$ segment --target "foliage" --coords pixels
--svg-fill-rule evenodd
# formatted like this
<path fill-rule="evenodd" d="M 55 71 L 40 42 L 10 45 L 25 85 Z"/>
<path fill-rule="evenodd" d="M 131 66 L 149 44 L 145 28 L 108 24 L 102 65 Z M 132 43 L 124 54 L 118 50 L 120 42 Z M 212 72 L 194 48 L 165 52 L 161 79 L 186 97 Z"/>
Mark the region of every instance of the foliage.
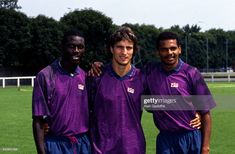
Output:
<path fill-rule="evenodd" d="M 83 64 L 85 68 L 89 68 L 89 63 L 95 60 L 103 61 L 107 61 L 108 59 L 108 54 L 105 47 L 106 43 L 107 40 L 111 33 L 113 26 L 112 20 L 108 17 L 101 13 L 101 12 L 90 9 L 86 9 L 84 10 L 76 10 L 67 14 L 63 17 L 60 19 L 61 23 L 67 28 L 75 27 L 76 28 L 80 30 L 84 33 L 86 42 L 86 52 L 83 59 Z"/>
<path fill-rule="evenodd" d="M 0 0 L 0 8 L 11 9 L 19 9 L 22 7 L 18 6 L 17 2 L 18 4 L 18 0 Z"/>
<path fill-rule="evenodd" d="M 52 18 L 49 18 L 43 15 L 38 15 L 35 19 L 31 19 L 30 33 L 31 35 L 31 47 L 28 51 L 27 53 L 23 54 L 25 59 L 28 59 L 28 62 L 23 64 L 29 67 L 36 72 L 38 71 L 50 63 L 58 57 L 59 57 L 60 53 L 59 47 L 61 38 L 63 34 L 62 29 L 62 27 L 60 23 Z"/>
<path fill-rule="evenodd" d="M 29 30 L 29 20 L 25 14 L 9 9 L 0 9 L 0 31 L 1 35 L 0 40 L 0 56 L 1 62 L 3 66 L 13 66 L 19 64 L 21 59 L 20 60 L 20 55 L 26 51 L 29 47 L 30 42 L 29 37 L 30 37 Z"/>
<path fill-rule="evenodd" d="M 20 66 L 24 68 L 33 75 L 41 69 L 50 63 L 60 55 L 59 43 L 64 31 L 70 28 L 77 28 L 83 32 L 86 40 L 86 53 L 82 60 L 82 67 L 88 70 L 90 62 L 97 61 L 107 62 L 110 58 L 110 54 L 106 49 L 107 40 L 110 35 L 119 25 L 113 24 L 112 19 L 108 17 L 101 12 L 90 9 L 76 10 L 66 14 L 58 21 L 55 20 L 42 15 L 32 18 L 27 17 L 26 15 L 18 11 L 17 0 L 0 1 L 5 4 L 4 8 L 0 8 L 0 30 L 1 34 L 0 41 L 0 65 L 5 67 Z M 124 23 L 123 25 L 130 26 L 136 34 L 138 39 L 139 49 L 132 61 L 137 67 L 141 67 L 149 61 L 154 60 L 159 60 L 155 53 L 155 40 L 159 33 L 163 31 L 171 31 L 177 33 L 181 40 L 182 46 L 182 53 L 181 58 L 188 63 L 201 69 L 205 70 L 206 67 L 216 69 L 225 68 L 226 66 L 235 68 L 235 31 L 225 31 L 222 29 L 211 29 L 201 33 L 201 28 L 197 25 L 186 25 L 182 27 L 178 25 L 174 25 L 168 29 L 158 28 L 152 25 Z M 7 5 L 11 6 L 13 7 L 7 7 Z"/>

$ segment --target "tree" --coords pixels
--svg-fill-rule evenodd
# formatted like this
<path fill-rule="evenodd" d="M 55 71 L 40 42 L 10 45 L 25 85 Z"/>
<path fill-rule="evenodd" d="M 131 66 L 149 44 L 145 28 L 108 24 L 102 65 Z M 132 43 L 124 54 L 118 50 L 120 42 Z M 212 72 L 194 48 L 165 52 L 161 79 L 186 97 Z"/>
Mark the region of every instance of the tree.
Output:
<path fill-rule="evenodd" d="M 107 61 L 109 55 L 106 49 L 106 42 L 109 36 L 110 36 L 113 29 L 112 19 L 108 17 L 101 13 L 101 12 L 90 9 L 85 9 L 83 10 L 76 10 L 67 14 L 63 17 L 61 18 L 60 22 L 64 25 L 66 29 L 71 28 L 76 28 L 80 30 L 84 33 L 86 42 L 86 52 L 84 56 L 85 58 L 82 59 L 82 65 L 86 70 L 89 66 L 89 62 L 90 64 L 93 60 L 106 61 Z"/>
<path fill-rule="evenodd" d="M 214 57 L 211 59 L 212 67 L 217 68 L 222 68 L 222 67 L 226 68 L 226 39 L 228 39 L 227 33 L 222 29 L 211 29 L 205 32 L 213 36 L 214 41 L 213 44 L 210 45 L 210 49 L 211 48 L 213 52 L 212 56 Z"/>
<path fill-rule="evenodd" d="M 184 32 L 189 34 L 190 33 L 196 33 L 200 32 L 201 29 L 200 26 L 196 25 L 198 24 L 190 26 L 188 23 L 187 25 L 182 28 Z"/>
<path fill-rule="evenodd" d="M 0 8 L 11 9 L 19 9 L 22 7 L 18 6 L 17 2 L 18 4 L 18 0 L 0 0 Z"/>
<path fill-rule="evenodd" d="M 60 53 L 60 51 L 59 47 L 62 35 L 63 35 L 62 28 L 61 24 L 57 21 L 52 18 L 49 18 L 43 15 L 40 15 L 35 18 L 31 19 L 30 33 L 31 35 L 31 46 L 30 50 L 25 53 L 23 58 L 25 63 L 24 64 L 28 66 L 26 67 L 31 67 L 30 69 L 34 71 L 32 72 L 37 72 L 49 64 L 54 60 L 59 57 Z"/>
<path fill-rule="evenodd" d="M 141 24 L 143 25 L 135 24 L 125 23 L 124 26 L 127 26 L 131 28 L 135 33 L 138 39 L 139 50 L 135 55 L 133 63 L 139 67 L 139 68 L 144 66 L 147 62 L 151 61 L 156 60 L 156 53 L 155 55 L 156 47 L 156 39 L 158 35 L 162 29 L 158 29 L 154 26 L 153 25 L 149 25 Z"/>
<path fill-rule="evenodd" d="M 29 47 L 30 43 L 29 25 L 29 21 L 26 15 L 24 14 L 11 9 L 0 9 L 0 31 L 1 35 L 0 40 L 0 49 L 1 55 L 0 53 L 1 59 L 1 64 L 4 66 L 19 66 L 20 64 L 20 55 L 26 51 Z"/>

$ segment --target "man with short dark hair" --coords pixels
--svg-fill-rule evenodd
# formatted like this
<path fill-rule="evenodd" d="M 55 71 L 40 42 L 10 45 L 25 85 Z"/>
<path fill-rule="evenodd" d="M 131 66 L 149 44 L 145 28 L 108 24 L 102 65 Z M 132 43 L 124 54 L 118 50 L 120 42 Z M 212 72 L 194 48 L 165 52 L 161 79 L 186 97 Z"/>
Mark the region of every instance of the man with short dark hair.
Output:
<path fill-rule="evenodd" d="M 87 154 L 91 153 L 90 144 L 87 134 L 89 127 L 89 114 L 87 92 L 85 84 L 85 79 L 86 73 L 78 66 L 82 56 L 85 51 L 85 41 L 81 32 L 73 29 L 64 34 L 62 41 L 62 57 L 46 67 L 37 74 L 33 91 L 32 109 L 33 119 L 33 133 L 38 154 L 71 154 L 75 153 L 80 154 Z M 43 125 L 45 121 L 49 124 L 50 130 L 48 134 L 44 137 Z"/>
<path fill-rule="evenodd" d="M 161 110 L 152 111 L 155 124 L 160 131 L 157 138 L 157 154 L 209 154 L 209 148 L 211 129 L 211 122 L 210 109 L 215 108 L 215 103 L 207 86 L 201 74 L 196 68 L 185 63 L 179 58 L 181 54 L 181 45 L 178 37 L 175 33 L 169 32 L 162 32 L 159 36 L 156 43 L 157 53 L 160 57 L 160 64 L 152 63 L 146 66 L 146 80 L 149 94 L 159 96 L 172 96 L 176 98 L 180 98 L 181 102 L 177 102 L 172 106 L 175 108 L 166 108 L 165 110 Z M 200 112 L 202 119 L 202 125 L 201 130 L 192 127 L 189 122 L 195 115 L 196 110 Z M 187 96 L 195 97 L 199 100 L 193 101 L 187 99 Z M 183 104 L 185 108 L 181 108 Z"/>

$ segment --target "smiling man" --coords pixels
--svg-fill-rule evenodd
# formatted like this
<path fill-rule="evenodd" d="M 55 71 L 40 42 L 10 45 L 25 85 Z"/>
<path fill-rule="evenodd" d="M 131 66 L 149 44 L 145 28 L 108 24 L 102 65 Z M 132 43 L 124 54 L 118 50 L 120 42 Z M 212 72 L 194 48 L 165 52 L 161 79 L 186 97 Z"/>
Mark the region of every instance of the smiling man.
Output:
<path fill-rule="evenodd" d="M 156 54 L 160 56 L 161 64 L 151 64 L 146 67 L 146 80 L 149 94 L 160 96 L 169 96 L 177 99 L 177 102 L 168 108 L 153 111 L 153 116 L 156 127 L 160 130 L 157 139 L 157 154 L 208 154 L 210 145 L 211 123 L 210 109 L 215 108 L 215 103 L 207 86 L 201 74 L 196 68 L 185 63 L 179 58 L 181 54 L 181 46 L 179 38 L 175 33 L 169 32 L 162 32 L 159 36 L 156 43 L 157 49 Z M 202 119 L 201 130 L 192 127 L 189 122 L 195 115 L 196 110 L 200 112 Z M 188 96 L 198 99 L 190 100 Z M 181 108 L 183 104 L 185 108 Z"/>
<path fill-rule="evenodd" d="M 85 72 L 78 66 L 82 56 L 85 51 L 85 41 L 83 36 L 78 30 L 71 30 L 64 34 L 62 41 L 62 58 L 53 62 L 53 63 L 42 70 L 37 74 L 33 91 L 32 109 L 33 115 L 33 132 L 38 154 L 49 154 L 87 154 L 91 153 L 90 144 L 87 136 L 89 119 L 89 112 L 88 107 L 87 92 L 85 84 Z M 43 126 L 45 119 L 51 129 L 48 134 L 44 136 Z"/>
<path fill-rule="evenodd" d="M 112 58 L 111 62 L 104 70 L 104 71 L 100 77 L 95 77 L 92 82 L 91 103 L 91 135 L 94 151 L 95 154 L 145 154 L 145 139 L 141 123 L 141 117 L 142 113 L 141 104 L 141 95 L 144 90 L 140 70 L 134 67 L 131 63 L 134 54 L 137 50 L 137 38 L 131 29 L 127 27 L 122 27 L 111 35 L 108 46 L 110 51 L 112 54 Z"/>

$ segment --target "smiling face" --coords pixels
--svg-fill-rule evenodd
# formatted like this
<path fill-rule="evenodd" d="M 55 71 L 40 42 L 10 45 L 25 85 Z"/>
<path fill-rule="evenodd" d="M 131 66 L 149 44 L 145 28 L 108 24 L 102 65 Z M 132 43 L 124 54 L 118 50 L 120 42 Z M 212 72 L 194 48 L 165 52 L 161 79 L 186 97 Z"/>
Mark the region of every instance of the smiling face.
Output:
<path fill-rule="evenodd" d="M 162 40 L 159 42 L 158 53 L 160 57 L 161 61 L 166 69 L 169 70 L 170 70 L 176 67 L 178 63 L 180 54 L 181 54 L 181 47 L 177 44 L 177 40 L 175 39 L 165 39 L 167 40 Z"/>
<path fill-rule="evenodd" d="M 133 56 L 134 50 L 134 43 L 132 41 L 128 40 L 122 40 L 114 44 L 114 46 L 110 47 L 110 49 L 113 55 L 112 61 L 114 65 L 124 66 L 131 65 L 131 60 Z"/>
<path fill-rule="evenodd" d="M 63 45 L 62 49 L 63 49 L 62 53 L 62 57 L 63 61 L 65 61 L 72 64 L 79 64 L 80 61 L 82 56 L 85 51 L 85 43 L 84 38 L 79 36 L 71 35 L 72 36 L 68 36 L 65 43 Z"/>

